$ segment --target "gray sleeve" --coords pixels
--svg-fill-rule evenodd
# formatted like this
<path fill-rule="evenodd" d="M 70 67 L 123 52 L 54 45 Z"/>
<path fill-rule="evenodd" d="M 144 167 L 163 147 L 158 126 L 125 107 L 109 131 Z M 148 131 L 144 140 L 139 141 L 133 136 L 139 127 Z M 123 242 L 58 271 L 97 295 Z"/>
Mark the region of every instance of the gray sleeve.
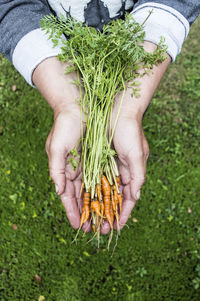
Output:
<path fill-rule="evenodd" d="M 165 43 L 167 47 L 167 52 L 171 57 L 172 61 L 175 61 L 176 57 L 181 51 L 182 46 L 189 32 L 190 26 L 195 20 L 198 16 L 200 11 L 200 0 L 194 0 L 190 1 L 182 0 L 155 0 L 151 1 L 143 0 L 139 0 L 134 7 L 133 11 L 131 12 L 134 18 L 138 23 L 142 24 L 146 20 L 144 24 L 145 36 L 146 40 L 156 44 L 160 42 L 161 37 L 164 38 Z M 150 10 L 152 13 L 149 15 Z"/>
<path fill-rule="evenodd" d="M 186 18 L 190 25 L 193 23 L 200 13 L 200 0 L 154 0 L 150 1 L 144 0 L 138 0 L 134 7 L 135 8 L 143 4 L 148 4 L 148 1 L 151 8 L 151 2 L 161 4 L 168 6 L 169 6 L 177 11 Z"/>
<path fill-rule="evenodd" d="M 13 52 L 17 44 L 22 38 L 24 36 L 28 33 L 40 27 L 40 21 L 43 16 L 48 14 L 51 12 L 46 0 L 31 0 L 27 1 L 23 0 L 0 0 L 0 52 L 8 58 L 8 59 L 12 61 Z"/>

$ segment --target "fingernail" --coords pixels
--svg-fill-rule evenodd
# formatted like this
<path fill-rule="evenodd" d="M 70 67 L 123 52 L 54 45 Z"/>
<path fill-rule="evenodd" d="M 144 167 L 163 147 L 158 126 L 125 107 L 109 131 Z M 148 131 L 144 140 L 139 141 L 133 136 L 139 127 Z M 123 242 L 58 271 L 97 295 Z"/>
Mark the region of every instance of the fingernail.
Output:
<path fill-rule="evenodd" d="M 55 184 L 55 188 L 57 195 L 59 192 L 59 188 L 57 184 Z"/>
<path fill-rule="evenodd" d="M 141 190 L 137 191 L 136 196 L 136 200 L 139 200 L 140 196 L 140 191 Z"/>

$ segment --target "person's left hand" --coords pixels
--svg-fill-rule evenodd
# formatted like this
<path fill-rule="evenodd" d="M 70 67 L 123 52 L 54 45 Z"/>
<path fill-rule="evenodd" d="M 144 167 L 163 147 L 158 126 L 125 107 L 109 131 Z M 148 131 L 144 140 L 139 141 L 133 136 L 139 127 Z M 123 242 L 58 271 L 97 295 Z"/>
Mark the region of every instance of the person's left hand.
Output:
<path fill-rule="evenodd" d="M 171 61 L 170 56 L 166 55 L 167 59 L 157 66 L 154 66 L 150 73 L 138 78 L 137 81 L 140 82 L 140 94 L 138 98 L 132 95 L 132 89 L 128 87 L 125 92 L 119 116 L 113 138 L 113 145 L 118 157 L 118 167 L 121 180 L 121 184 L 123 199 L 123 205 L 119 220 L 119 226 L 121 230 L 126 223 L 136 202 L 140 197 L 140 191 L 145 181 L 146 169 L 146 165 L 149 153 L 149 146 L 142 129 L 142 119 L 144 114 L 163 75 Z M 113 109 L 112 122 L 112 130 L 114 127 L 115 121 L 119 107 L 120 102 L 123 92 L 122 92 L 116 97 Z M 150 42 L 145 41 L 144 45 L 145 51 L 154 52 L 157 46 Z M 101 230 L 102 234 L 107 234 L 110 229 L 109 224 L 105 222 Z M 114 226 L 116 227 L 116 222 Z"/>
<path fill-rule="evenodd" d="M 121 230 L 126 223 L 136 202 L 140 197 L 140 192 L 143 185 L 145 181 L 146 169 L 146 165 L 149 153 L 149 149 L 148 144 L 143 132 L 142 127 L 142 118 L 143 114 L 140 110 L 134 109 L 133 104 L 131 107 L 130 102 L 134 101 L 129 95 L 125 95 L 125 99 L 120 112 L 119 117 L 113 138 L 113 144 L 114 148 L 117 153 L 118 157 L 117 163 L 120 176 L 121 180 L 121 186 L 123 197 L 123 202 L 122 211 L 120 215 L 119 222 L 119 226 Z M 118 96 L 116 100 L 113 112 L 113 127 L 116 116 L 121 96 Z M 102 227 L 102 233 L 105 234 L 110 230 L 108 223 L 104 223 Z M 135 101 L 137 102 L 137 98 Z M 116 223 L 115 226 L 116 229 Z"/>

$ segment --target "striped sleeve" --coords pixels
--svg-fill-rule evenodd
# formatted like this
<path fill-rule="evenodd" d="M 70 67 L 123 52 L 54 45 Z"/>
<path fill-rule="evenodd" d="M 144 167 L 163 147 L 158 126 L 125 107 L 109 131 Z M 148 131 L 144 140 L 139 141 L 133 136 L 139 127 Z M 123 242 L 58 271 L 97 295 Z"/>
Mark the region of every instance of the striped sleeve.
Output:
<path fill-rule="evenodd" d="M 49 7 L 46 0 L 32 0 L 28 1 L 20 0 L 0 0 L 0 52 L 8 58 L 29 84 L 33 86 L 32 77 L 33 72 L 38 65 L 45 59 L 56 55 L 61 52 L 59 47 L 53 48 L 51 42 L 40 28 L 40 20 L 46 15 L 52 13 Z"/>
<path fill-rule="evenodd" d="M 165 40 L 168 50 L 167 51 L 171 57 L 174 62 L 176 57 L 181 51 L 182 45 L 187 36 L 189 32 L 190 26 L 194 21 L 197 17 L 200 11 L 200 1 L 164 1 L 146 1 L 142 0 L 138 1 L 131 13 L 136 21 L 141 24 L 148 16 L 150 11 L 152 11 L 152 13 L 146 22 L 144 27 L 146 35 L 145 40 L 158 44 L 162 36 Z"/>

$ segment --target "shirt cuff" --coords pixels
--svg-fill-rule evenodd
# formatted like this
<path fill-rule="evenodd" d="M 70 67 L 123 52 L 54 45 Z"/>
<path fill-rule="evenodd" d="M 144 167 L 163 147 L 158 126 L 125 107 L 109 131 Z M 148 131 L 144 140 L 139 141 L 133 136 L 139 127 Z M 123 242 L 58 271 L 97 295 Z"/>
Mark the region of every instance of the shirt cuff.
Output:
<path fill-rule="evenodd" d="M 162 36 L 165 40 L 165 44 L 167 47 L 167 52 L 171 57 L 174 62 L 176 57 L 181 51 L 182 45 L 187 36 L 189 32 L 189 23 L 185 17 L 176 10 L 166 5 L 161 4 L 153 2 L 148 2 L 138 6 L 131 12 L 135 21 L 136 21 L 141 25 L 148 16 L 150 11 L 152 11 L 152 13 L 147 20 L 144 25 L 145 35 L 145 40 L 158 44 Z"/>
<path fill-rule="evenodd" d="M 60 46 L 53 47 L 52 41 L 48 39 L 48 35 L 44 34 L 46 33 L 39 28 L 32 31 L 27 34 L 19 41 L 14 50 L 12 58 L 13 63 L 15 67 L 30 85 L 34 87 L 32 80 L 32 76 L 33 72 L 38 65 L 45 59 L 50 57 L 57 56 L 61 51 Z"/>

